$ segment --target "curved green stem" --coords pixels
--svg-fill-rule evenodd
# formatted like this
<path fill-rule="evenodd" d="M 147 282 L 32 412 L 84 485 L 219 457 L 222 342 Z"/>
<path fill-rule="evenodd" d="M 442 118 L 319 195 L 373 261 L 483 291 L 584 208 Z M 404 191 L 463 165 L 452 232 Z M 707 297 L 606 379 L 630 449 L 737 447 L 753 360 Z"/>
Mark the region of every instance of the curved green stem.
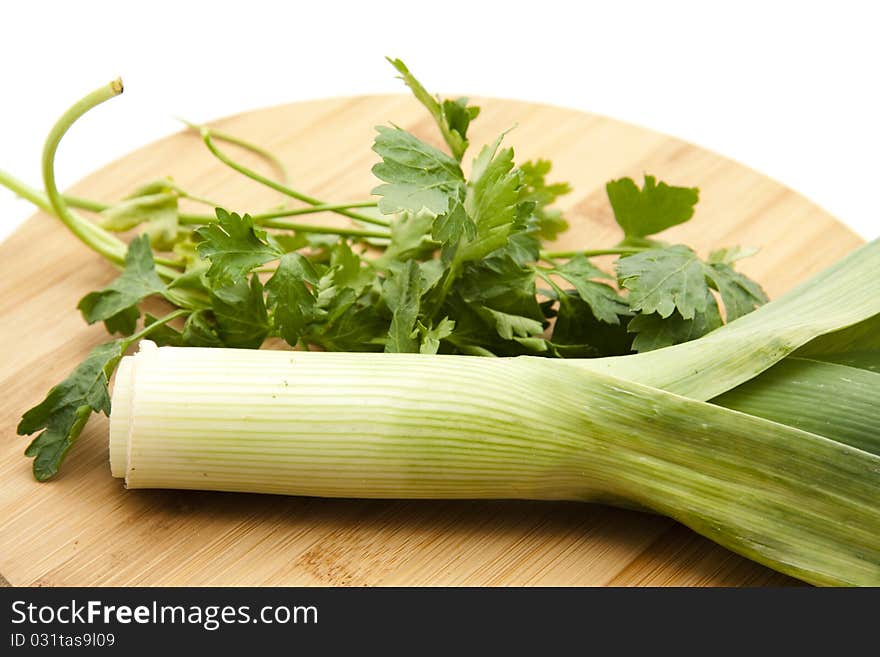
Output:
<path fill-rule="evenodd" d="M 580 255 L 587 257 L 591 257 L 609 255 L 629 255 L 649 250 L 650 247 L 618 247 L 616 248 L 585 250 L 547 251 L 540 251 L 540 259 L 547 261 L 557 258 L 569 259 Z"/>
<path fill-rule="evenodd" d="M 126 244 L 106 231 L 73 212 L 57 188 L 54 166 L 58 145 L 68 130 L 77 120 L 91 109 L 122 93 L 123 87 L 120 78 L 90 93 L 68 109 L 51 129 L 44 146 L 41 164 L 46 196 L 55 214 L 68 228 L 77 237 L 88 246 L 115 264 L 123 265 L 127 248 Z M 165 278 L 172 279 L 178 276 L 180 272 L 172 268 L 179 265 L 178 261 L 156 258 L 157 272 Z"/>
<path fill-rule="evenodd" d="M 240 147 L 253 153 L 266 160 L 279 174 L 280 182 L 285 185 L 289 185 L 290 182 L 289 175 L 283 163 L 274 154 L 260 146 L 225 132 L 214 129 L 210 129 L 211 133 L 215 138 Z M 193 123 L 183 119 L 178 119 L 183 123 L 190 128 L 201 134 L 205 126 Z"/>
<path fill-rule="evenodd" d="M 117 79 L 112 82 L 88 94 L 65 112 L 52 128 L 45 142 L 42 158 L 42 173 L 47 197 L 58 218 L 67 226 L 69 230 L 88 246 L 116 264 L 121 264 L 124 260 L 126 248 L 125 244 L 102 229 L 72 212 L 63 199 L 57 187 L 54 168 L 54 161 L 59 143 L 73 123 L 91 109 L 121 93 L 123 89 L 121 80 Z"/>
<path fill-rule="evenodd" d="M 377 203 L 373 201 L 326 204 L 318 204 L 303 208 L 289 209 L 285 209 L 271 212 L 267 212 L 251 216 L 255 221 L 278 218 L 311 214 L 321 212 L 336 212 L 340 210 L 345 210 L 357 208 L 362 208 L 377 207 Z"/>
<path fill-rule="evenodd" d="M 260 226 L 306 233 L 336 235 L 357 238 L 390 238 L 390 234 L 386 231 L 346 228 L 342 228 L 330 226 L 320 226 L 275 220 L 270 219 L 257 222 Z"/>
<path fill-rule="evenodd" d="M 139 331 L 133 334 L 124 340 L 124 349 L 127 349 L 130 345 L 147 336 L 156 328 L 160 327 L 181 316 L 189 314 L 192 310 L 184 309 L 178 309 L 158 319 L 150 325 L 144 327 Z"/>
<path fill-rule="evenodd" d="M 293 209 L 284 209 L 250 215 L 254 222 L 259 224 L 267 220 L 286 217 L 313 214 L 323 212 L 332 212 L 352 208 L 375 207 L 376 202 L 356 202 L 332 204 L 323 204 Z M 178 219 L 182 225 L 201 225 L 216 221 L 216 216 L 203 214 L 181 214 Z M 383 235 L 387 236 L 387 232 Z"/>
<path fill-rule="evenodd" d="M 40 191 L 28 185 L 5 171 L 0 170 L 0 184 L 10 190 L 17 196 L 26 200 L 44 211 L 54 214 L 54 211 L 47 197 Z"/>
<path fill-rule="evenodd" d="M 250 178 L 274 190 L 313 206 L 325 205 L 321 200 L 304 194 L 268 178 L 257 172 L 234 161 L 217 148 L 211 137 L 212 132 L 208 128 L 202 127 L 202 139 L 212 154 L 229 167 Z M 368 216 L 348 210 L 336 210 L 337 213 L 357 220 L 366 223 L 387 227 L 391 224 L 385 220 Z"/>
<path fill-rule="evenodd" d="M 57 216 L 53 206 L 44 192 L 28 185 L 5 171 L 0 170 L 0 184 L 19 196 L 48 213 Z M 98 212 L 108 209 L 109 205 L 98 201 L 62 194 L 61 196 L 66 204 L 71 207 Z"/>

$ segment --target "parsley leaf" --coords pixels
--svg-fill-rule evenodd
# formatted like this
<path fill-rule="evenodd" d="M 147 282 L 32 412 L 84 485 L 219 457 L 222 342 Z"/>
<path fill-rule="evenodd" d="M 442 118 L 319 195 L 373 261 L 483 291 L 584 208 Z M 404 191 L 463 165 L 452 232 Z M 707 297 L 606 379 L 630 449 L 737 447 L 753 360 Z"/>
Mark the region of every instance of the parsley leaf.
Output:
<path fill-rule="evenodd" d="M 660 319 L 670 318 L 676 309 L 684 321 L 693 320 L 716 304 L 709 291 L 711 287 L 719 291 L 729 322 L 746 314 L 767 301 L 767 296 L 759 285 L 724 262 L 702 262 L 688 246 L 676 245 L 670 247 L 650 249 L 643 252 L 621 258 L 617 262 L 618 275 L 621 286 L 631 291 L 628 300 L 631 309 L 646 314 L 658 313 Z M 692 327 L 679 326 L 671 329 L 675 335 L 693 335 L 698 328 L 714 325 L 714 318 L 698 320 Z M 648 326 L 649 319 L 637 321 L 636 326 Z M 645 339 L 637 344 L 646 344 Z"/>
<path fill-rule="evenodd" d="M 628 311 L 620 315 L 617 322 L 600 321 L 595 315 L 591 306 L 581 298 L 576 290 L 564 290 L 558 297 L 559 305 L 550 341 L 553 353 L 560 357 L 592 357 L 608 355 L 622 355 L 630 353 L 633 339 L 621 320 L 632 313 Z"/>
<path fill-rule="evenodd" d="M 266 232 L 255 227 L 250 216 L 227 212 L 221 208 L 216 208 L 217 221 L 199 228 L 195 232 L 203 241 L 197 245 L 200 256 L 209 260 L 211 264 L 205 276 L 216 286 L 223 286 L 232 284 L 255 268 L 283 255 L 284 251 L 270 239 Z"/>
<path fill-rule="evenodd" d="M 639 352 L 644 352 L 688 341 L 699 337 L 721 326 L 722 322 L 717 305 L 715 300 L 707 290 L 704 310 L 696 313 L 691 319 L 684 319 L 680 313 L 676 312 L 665 318 L 656 313 L 640 314 L 634 317 L 628 324 L 628 331 L 636 334 L 633 344 L 633 349 Z"/>
<path fill-rule="evenodd" d="M 520 191 L 520 200 L 534 203 L 533 215 L 539 237 L 546 240 L 555 240 L 558 234 L 568 229 L 568 224 L 558 211 L 550 207 L 560 196 L 570 193 L 572 189 L 568 183 L 560 183 L 548 184 L 545 179 L 552 166 L 550 161 L 540 159 L 533 162 L 529 161 L 519 166 L 523 174 L 523 185 Z"/>
<path fill-rule="evenodd" d="M 182 333 L 167 324 L 163 324 L 152 329 L 149 335 L 151 340 L 159 346 L 186 346 Z M 144 318 L 144 327 L 152 326 L 158 320 L 155 316 L 149 313 L 145 313 Z"/>
<path fill-rule="evenodd" d="M 699 190 L 695 188 L 674 187 L 662 182 L 658 184 L 653 176 L 645 175 L 643 188 L 639 189 L 632 179 L 624 178 L 607 183 L 606 191 L 617 222 L 625 233 L 625 243 L 639 244 L 645 242 L 644 238 L 676 225 L 687 221 L 693 216 L 694 206 L 699 200 Z"/>
<path fill-rule="evenodd" d="M 376 261 L 377 265 L 382 268 L 395 261 L 400 262 L 415 258 L 427 257 L 439 246 L 432 238 L 432 230 L 435 220 L 434 216 L 426 212 L 415 213 L 405 212 L 392 221 L 390 242 L 383 253 Z"/>
<path fill-rule="evenodd" d="M 518 206 L 520 202 L 519 191 L 523 183 L 523 173 L 513 165 L 513 149 L 507 148 L 502 150 L 489 159 L 485 157 L 492 147 L 485 147 L 478 159 L 485 158 L 487 162 L 477 178 L 472 178 L 469 182 L 465 206 L 467 213 L 473 220 L 476 227 L 476 236 L 463 246 L 458 257 L 461 262 L 477 260 L 506 245 L 517 220 L 521 216 L 518 212 Z"/>
<path fill-rule="evenodd" d="M 311 263 L 300 253 L 290 253 L 283 256 L 277 269 L 266 285 L 268 300 L 268 306 L 273 312 L 273 322 L 275 330 L 288 344 L 295 347 L 306 330 L 307 325 L 320 317 L 322 312 L 318 307 L 313 288 L 318 283 L 318 275 Z"/>
<path fill-rule="evenodd" d="M 436 354 L 439 350 L 440 344 L 443 339 L 447 338 L 453 334 L 455 327 L 455 322 L 446 317 L 439 321 L 434 327 L 428 328 L 420 322 L 417 322 L 417 329 L 421 336 L 421 345 L 418 351 L 422 354 Z"/>
<path fill-rule="evenodd" d="M 237 348 L 259 348 L 269 333 L 270 329 L 263 291 L 263 287 L 257 275 L 253 274 L 249 285 L 245 278 L 230 286 L 212 290 L 212 310 L 217 324 L 217 334 L 225 346 Z"/>
<path fill-rule="evenodd" d="M 79 364 L 69 376 L 51 389 L 44 400 L 24 414 L 17 428 L 18 435 L 28 435 L 44 429 L 27 447 L 25 454 L 34 458 L 33 471 L 36 480 L 44 481 L 55 475 L 68 451 L 80 434 L 92 412 L 102 412 L 109 416 L 110 400 L 107 381 L 127 346 L 127 340 L 115 340 L 94 348 L 83 362 Z"/>
<path fill-rule="evenodd" d="M 182 334 L 182 340 L 187 346 L 200 347 L 221 347 L 226 346 L 220 336 L 218 331 L 217 322 L 212 312 L 207 309 L 201 309 L 192 313 L 187 317 Z"/>
<path fill-rule="evenodd" d="M 399 59 L 386 58 L 401 75 L 400 77 L 411 90 L 416 98 L 429 112 L 435 120 L 454 158 L 459 161 L 468 147 L 468 141 L 466 135 L 470 122 L 478 116 L 480 109 L 475 106 L 469 106 L 467 98 L 440 101 L 429 93 L 410 72 L 403 62 Z"/>
<path fill-rule="evenodd" d="M 457 161 L 409 133 L 397 127 L 376 126 L 378 134 L 375 139 L 373 149 L 383 160 L 372 167 L 373 174 L 385 183 L 374 188 L 372 194 L 382 196 L 378 208 L 384 214 L 407 211 L 416 213 L 426 209 L 435 216 L 447 213 L 453 201 L 460 200 L 464 192 L 464 176 Z"/>
<path fill-rule="evenodd" d="M 619 317 L 631 314 L 626 300 L 621 297 L 614 288 L 604 283 L 590 280 L 596 278 L 608 278 L 607 274 L 596 267 L 583 255 L 577 255 L 564 264 L 553 269 L 550 273 L 557 275 L 571 284 L 584 302 L 590 306 L 592 313 L 596 319 L 609 324 L 619 324 Z"/>
<path fill-rule="evenodd" d="M 415 352 L 419 351 L 419 343 L 416 337 L 417 332 L 415 326 L 419 314 L 422 289 L 421 271 L 416 261 L 411 260 L 391 270 L 382 290 L 385 303 L 392 312 L 392 318 L 385 345 L 385 353 Z"/>
<path fill-rule="evenodd" d="M 77 306 L 87 323 L 91 324 L 103 320 L 109 333 L 118 332 L 129 336 L 135 329 L 140 314 L 136 305 L 149 295 L 165 293 L 166 288 L 156 272 L 148 235 L 142 235 L 131 241 L 126 254 L 123 273 L 102 290 L 90 293 L 81 299 Z"/>
<path fill-rule="evenodd" d="M 543 323 L 538 320 L 520 315 L 513 315 L 484 306 L 479 309 L 494 326 L 499 336 L 505 339 L 510 340 L 516 337 L 521 338 L 534 336 L 543 332 Z"/>
<path fill-rule="evenodd" d="M 704 265 L 693 250 L 683 245 L 675 245 L 670 247 L 652 249 L 621 258 L 617 262 L 618 277 L 621 286 L 629 290 L 628 304 L 632 310 L 649 314 L 657 312 L 661 318 L 668 318 L 677 308 L 683 319 L 693 319 L 696 313 L 705 310 L 707 302 L 707 288 Z"/>
<path fill-rule="evenodd" d="M 726 310 L 726 321 L 730 322 L 750 312 L 759 306 L 768 301 L 767 295 L 759 285 L 743 274 L 735 271 L 728 263 L 710 262 L 706 267 L 706 275 L 720 294 Z"/>
<path fill-rule="evenodd" d="M 180 194 L 176 187 L 167 179 L 162 179 L 141 187 L 124 200 L 111 206 L 100 213 L 100 226 L 111 231 L 126 231 L 142 224 L 146 224 L 145 233 L 149 235 L 152 245 L 159 250 L 169 250 L 177 243 L 179 224 L 178 201 Z"/>

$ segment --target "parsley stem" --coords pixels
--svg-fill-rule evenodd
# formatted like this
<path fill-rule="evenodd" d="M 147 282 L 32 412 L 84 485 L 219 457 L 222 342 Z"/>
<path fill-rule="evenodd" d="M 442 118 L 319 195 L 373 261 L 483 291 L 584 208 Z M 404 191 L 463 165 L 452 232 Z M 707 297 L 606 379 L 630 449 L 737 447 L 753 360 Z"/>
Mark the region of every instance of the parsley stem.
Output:
<path fill-rule="evenodd" d="M 550 251 L 540 251 L 540 259 L 547 261 L 557 258 L 569 259 L 581 255 L 587 257 L 591 257 L 607 255 L 628 255 L 641 252 L 648 250 L 649 247 L 620 247 L 604 249 L 584 250 Z"/>
<path fill-rule="evenodd" d="M 269 151 L 258 145 L 225 132 L 211 128 L 210 131 L 212 136 L 217 139 L 240 147 L 253 153 L 266 160 L 279 174 L 280 182 L 285 185 L 289 186 L 290 182 L 289 175 L 284 165 L 279 158 Z M 193 123 L 183 119 L 178 119 L 183 123 L 200 134 L 207 128 L 202 125 Z"/>
<path fill-rule="evenodd" d="M 256 221 L 260 220 L 302 215 L 320 212 L 343 210 L 355 208 L 362 208 L 377 207 L 377 202 L 371 201 L 362 201 L 358 202 L 354 202 L 330 204 L 319 204 L 304 208 L 286 209 L 251 216 Z"/>
<path fill-rule="evenodd" d="M 212 140 L 209 128 L 202 127 L 202 137 L 204 142 L 213 155 L 226 165 L 244 175 L 274 190 L 313 206 L 324 205 L 324 203 L 318 199 L 304 194 L 270 179 L 255 171 L 236 162 L 219 150 Z M 385 220 L 346 210 L 336 210 L 335 212 L 362 222 L 388 227 L 390 223 Z"/>
<path fill-rule="evenodd" d="M 266 221 L 285 217 L 305 215 L 323 212 L 334 212 L 351 208 L 376 207 L 377 203 L 370 201 L 329 204 L 322 204 L 300 208 L 291 209 L 290 208 L 250 215 L 255 224 L 266 225 Z M 181 214 L 179 218 L 181 225 L 200 225 L 215 222 L 216 216 L 203 214 Z M 383 232 L 381 236 L 387 236 L 388 232 Z"/>
<path fill-rule="evenodd" d="M 57 187 L 55 176 L 55 157 L 61 140 L 72 125 L 89 110 L 123 92 L 122 80 L 117 79 L 88 94 L 68 109 L 59 119 L 50 131 L 44 146 L 41 165 L 46 196 L 54 213 L 68 228 L 71 232 L 85 244 L 116 265 L 123 265 L 128 246 L 116 237 L 72 211 Z M 172 268 L 181 264 L 176 261 L 156 257 L 157 272 L 166 278 L 176 278 L 180 272 Z"/>
<path fill-rule="evenodd" d="M 19 180 L 7 172 L 0 170 L 0 184 L 47 213 L 58 218 L 59 214 L 49 200 L 45 193 L 34 188 Z M 66 195 L 59 195 L 63 202 L 68 207 L 80 208 L 96 212 L 100 212 L 111 206 L 106 204 L 88 199 Z M 94 228 L 96 239 L 111 238 L 106 243 L 106 248 L 115 249 L 115 242 L 119 242 L 124 250 L 128 250 L 126 244 L 118 240 L 99 227 L 87 221 L 79 216 L 78 220 Z M 155 258 L 155 263 L 172 267 L 180 267 L 183 263 L 179 261 L 161 258 Z M 122 260 L 118 261 L 110 257 L 91 243 L 85 242 L 92 248 L 116 264 L 121 264 Z"/>
<path fill-rule="evenodd" d="M 22 198 L 48 213 L 57 216 L 53 206 L 44 192 L 28 185 L 5 171 L 0 170 L 0 184 Z M 66 204 L 70 207 L 89 210 L 95 212 L 100 212 L 110 207 L 108 204 L 88 199 L 62 194 L 61 196 Z"/>
<path fill-rule="evenodd" d="M 390 234 L 386 231 L 360 229 L 352 228 L 344 228 L 329 226 L 320 226 L 275 220 L 264 220 L 257 224 L 264 227 L 288 230 L 305 233 L 337 235 L 355 238 L 389 238 Z"/>
<path fill-rule="evenodd" d="M 50 213 L 54 214 L 54 211 L 45 194 L 28 185 L 5 171 L 0 170 L 0 185 L 7 188 L 19 197 L 24 199 L 43 210 Z"/>
<path fill-rule="evenodd" d="M 88 246 L 112 262 L 122 265 L 126 250 L 125 244 L 104 230 L 72 212 L 63 199 L 57 187 L 55 178 L 54 161 L 59 143 L 73 123 L 91 109 L 121 93 L 123 89 L 121 80 L 117 79 L 112 82 L 92 92 L 70 107 L 53 126 L 44 145 L 42 160 L 42 172 L 47 198 L 57 217 L 70 229 L 72 233 Z"/>
<path fill-rule="evenodd" d="M 166 324 L 175 319 L 184 315 L 188 314 L 193 311 L 187 309 L 178 309 L 158 319 L 147 326 L 145 326 L 139 331 L 126 338 L 124 342 L 124 350 L 142 338 L 147 336 L 155 329 Z"/>

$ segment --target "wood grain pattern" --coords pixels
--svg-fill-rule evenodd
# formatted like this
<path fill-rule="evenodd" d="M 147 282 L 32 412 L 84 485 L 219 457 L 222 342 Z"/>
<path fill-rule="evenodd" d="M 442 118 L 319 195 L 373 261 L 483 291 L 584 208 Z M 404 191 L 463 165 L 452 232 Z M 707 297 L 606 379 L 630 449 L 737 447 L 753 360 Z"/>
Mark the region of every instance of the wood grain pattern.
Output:
<path fill-rule="evenodd" d="M 0 246 L 0 376 L 4 397 L 0 419 L 0 572 L 12 585 L 756 585 L 794 583 L 789 579 L 742 559 L 664 518 L 604 507 L 568 503 L 360 501 L 172 491 L 125 491 L 108 470 L 106 418 L 92 419 L 57 480 L 44 485 L 34 482 L 15 427 L 21 412 L 40 400 L 104 335 L 102 327 L 85 327 L 74 307 L 79 297 L 113 278 L 114 270 L 72 237 L 55 219 L 38 213 Z M 856 247 L 861 240 L 826 213 L 792 191 L 739 164 L 675 139 L 605 118 L 559 108 L 509 101 L 483 100 L 484 112 L 473 128 L 473 143 L 482 144 L 516 124 L 506 140 L 516 147 L 518 161 L 542 156 L 554 159 L 554 178 L 571 182 L 576 190 L 560 204 L 573 225 L 558 247 L 611 245 L 618 237 L 603 190 L 607 179 L 648 172 L 672 183 L 700 186 L 701 200 L 695 221 L 667 231 L 666 239 L 687 241 L 701 251 L 735 242 L 763 249 L 743 266 L 776 296 Z M 256 111 L 219 121 L 217 126 L 271 148 L 283 158 L 297 187 L 334 201 L 366 198 L 373 184 L 372 126 L 392 120 L 437 144 L 430 122 L 413 100 L 403 96 L 373 96 L 316 101 Z M 192 134 L 179 134 L 152 144 L 89 176 L 72 191 L 101 199 L 119 198 L 138 183 L 169 174 L 184 187 L 239 211 L 258 211 L 281 202 L 282 198 L 219 165 Z M 257 169 L 266 165 L 242 154 Z"/>

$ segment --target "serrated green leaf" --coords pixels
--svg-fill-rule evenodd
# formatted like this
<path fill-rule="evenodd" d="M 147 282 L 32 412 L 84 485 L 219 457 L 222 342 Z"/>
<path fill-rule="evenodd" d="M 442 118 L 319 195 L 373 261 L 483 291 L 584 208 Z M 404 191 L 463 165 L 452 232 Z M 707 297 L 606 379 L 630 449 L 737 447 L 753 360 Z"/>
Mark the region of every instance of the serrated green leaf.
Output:
<path fill-rule="evenodd" d="M 432 238 L 449 249 L 447 253 L 453 254 L 462 240 L 472 240 L 477 234 L 476 227 L 473 221 L 466 212 L 462 203 L 455 201 L 448 212 L 436 217 L 432 226 Z"/>
<path fill-rule="evenodd" d="M 387 306 L 392 312 L 392 318 L 385 345 L 385 353 L 410 353 L 419 351 L 419 342 L 414 335 L 416 321 L 418 317 L 422 292 L 420 268 L 416 262 L 409 260 L 405 264 L 399 265 L 389 272 L 389 276 L 382 288 L 383 297 Z"/>
<path fill-rule="evenodd" d="M 692 319 L 685 319 L 677 312 L 665 318 L 656 313 L 636 315 L 628 324 L 627 331 L 637 334 L 633 341 L 633 350 L 640 352 L 649 351 L 693 340 L 721 326 L 722 322 L 715 300 L 708 291 L 704 310 L 696 313 Z"/>
<path fill-rule="evenodd" d="M 140 311 L 137 306 L 130 306 L 111 316 L 104 320 L 105 327 L 108 333 L 112 334 L 116 333 L 127 336 L 133 334 L 137 326 L 137 322 L 140 317 Z"/>
<path fill-rule="evenodd" d="M 383 268 L 393 262 L 425 257 L 431 254 L 439 245 L 432 236 L 432 232 L 435 220 L 435 216 L 427 212 L 415 213 L 406 212 L 399 215 L 391 224 L 391 238 L 384 252 L 376 261 L 376 267 Z"/>
<path fill-rule="evenodd" d="M 483 306 L 479 309 L 489 319 L 494 326 L 499 336 L 507 340 L 516 338 L 532 337 L 543 332 L 543 326 L 542 322 L 529 317 L 518 315 L 513 315 Z"/>
<path fill-rule="evenodd" d="M 619 323 L 619 317 L 631 314 L 626 300 L 621 297 L 615 289 L 604 283 L 590 280 L 594 278 L 609 278 L 608 274 L 596 267 L 583 254 L 579 254 L 549 272 L 562 278 L 573 286 L 581 299 L 591 307 L 593 315 L 601 321 L 615 325 Z"/>
<path fill-rule="evenodd" d="M 186 346 L 199 347 L 221 347 L 226 346 L 220 336 L 218 329 L 216 320 L 211 310 L 203 309 L 191 313 L 186 320 L 182 334 L 182 340 Z"/>
<path fill-rule="evenodd" d="M 400 59 L 386 58 L 401 75 L 401 78 L 411 90 L 416 98 L 429 112 L 435 120 L 441 132 L 455 159 L 460 161 L 468 146 L 466 135 L 470 122 L 479 115 L 479 107 L 467 105 L 467 98 L 440 101 L 430 94 L 412 74 Z"/>
<path fill-rule="evenodd" d="M 595 278 L 602 278 L 607 279 L 612 278 L 609 274 L 592 264 L 591 260 L 582 254 L 577 254 L 570 259 L 562 264 L 555 267 L 553 271 L 561 275 L 570 275 L 575 277 L 588 279 Z"/>
<path fill-rule="evenodd" d="M 629 290 L 628 302 L 631 309 L 646 314 L 657 313 L 663 318 L 668 317 L 677 309 L 684 320 L 691 319 L 706 308 L 708 287 L 703 263 L 692 249 L 683 245 L 652 249 L 620 258 L 617 262 L 618 278 L 621 286 Z"/>
<path fill-rule="evenodd" d="M 759 285 L 743 274 L 736 271 L 728 264 L 716 262 L 706 265 L 706 275 L 719 292 L 726 311 L 726 321 L 730 322 L 750 312 L 768 301 L 767 295 Z"/>
<path fill-rule="evenodd" d="M 622 314 L 616 323 L 601 321 L 596 317 L 591 306 L 581 298 L 576 290 L 567 290 L 558 298 L 559 306 L 550 341 L 552 349 L 558 357 L 594 357 L 602 355 L 623 355 L 631 352 L 632 338 L 621 321 L 629 312 Z"/>
<path fill-rule="evenodd" d="M 290 346 L 296 346 L 306 329 L 307 325 L 323 315 L 317 304 L 317 299 L 311 286 L 316 285 L 319 276 L 307 258 L 298 253 L 290 253 L 283 256 L 276 271 L 266 284 L 268 306 L 273 312 L 273 321 L 275 330 Z"/>
<path fill-rule="evenodd" d="M 748 247 L 742 247 L 738 246 L 729 247 L 712 251 L 706 261 L 710 264 L 724 264 L 731 265 L 738 260 L 755 255 L 759 249 Z"/>
<path fill-rule="evenodd" d="M 559 211 L 550 207 L 560 196 L 570 193 L 572 187 L 567 183 L 547 183 L 546 178 L 552 167 L 551 162 L 546 160 L 524 162 L 520 167 L 523 173 L 523 185 L 520 191 L 520 200 L 534 203 L 533 213 L 538 235 L 544 240 L 555 240 L 558 234 L 568 229 L 568 224 Z"/>
<path fill-rule="evenodd" d="M 509 148 L 500 151 L 486 165 L 480 176 L 475 180 L 470 181 L 465 202 L 465 210 L 476 226 L 476 236 L 461 247 L 455 258 L 460 262 L 478 260 L 507 244 L 510 235 L 518 225 L 523 228 L 526 226 L 517 220 L 522 218 L 518 211 L 520 201 L 519 193 L 522 183 L 522 172 L 513 165 L 513 150 Z"/>
<path fill-rule="evenodd" d="M 255 273 L 248 284 L 244 279 L 231 286 L 212 290 L 212 309 L 216 322 L 218 335 L 225 346 L 236 348 L 259 348 L 270 331 L 267 311 L 263 294 L 263 286 Z"/>
<path fill-rule="evenodd" d="M 378 207 L 382 213 L 389 214 L 406 211 L 416 213 L 425 210 L 435 215 L 445 214 L 455 200 L 461 200 L 464 193 L 464 177 L 457 161 L 402 129 L 378 126 L 373 149 L 383 160 L 372 167 L 373 174 L 385 183 L 373 189 L 371 193 L 381 196 Z"/>
<path fill-rule="evenodd" d="M 421 336 L 421 345 L 418 351 L 423 354 L 437 354 L 442 340 L 452 335 L 455 328 L 455 322 L 446 317 L 439 322 L 430 328 L 428 328 L 420 322 L 417 322 L 417 329 Z"/>
<path fill-rule="evenodd" d="M 24 454 L 34 458 L 33 469 L 35 478 L 41 482 L 55 475 L 68 451 L 81 432 L 92 412 L 101 412 L 108 416 L 110 411 L 109 378 L 123 354 L 126 344 L 124 340 L 115 340 L 94 348 L 83 362 L 79 364 L 67 378 L 52 388 L 44 400 L 23 415 L 17 429 L 18 435 L 29 435 L 44 429 L 30 444 Z"/>
<path fill-rule="evenodd" d="M 156 272 L 148 235 L 141 235 L 133 240 L 128 246 L 123 273 L 102 290 L 90 293 L 81 299 L 77 306 L 86 321 L 90 324 L 103 320 L 109 332 L 120 332 L 129 336 L 134 330 L 140 314 L 136 307 L 143 299 L 154 294 L 163 294 L 166 288 Z"/>
<path fill-rule="evenodd" d="M 693 216 L 695 204 L 699 201 L 699 190 L 695 188 L 674 187 L 662 182 L 658 184 L 653 176 L 646 175 L 641 190 L 631 178 L 624 178 L 607 183 L 606 191 L 617 222 L 623 230 L 626 238 L 638 240 L 689 220 Z"/>
<path fill-rule="evenodd" d="M 352 289 L 345 289 L 329 308 L 328 316 L 316 341 L 328 350 L 337 351 L 374 352 L 383 350 L 388 330 L 388 320 L 377 313 L 375 303 L 361 306 L 357 304 Z"/>
<path fill-rule="evenodd" d="M 195 232 L 203 241 L 198 244 L 198 251 L 201 257 L 209 260 L 211 264 L 206 275 L 213 285 L 220 287 L 229 286 L 244 277 L 255 268 L 281 256 L 285 252 L 278 245 L 270 241 L 266 232 L 255 227 L 250 216 L 227 212 L 221 208 L 216 208 L 217 221 L 199 228 Z"/>
<path fill-rule="evenodd" d="M 166 323 L 151 330 L 148 338 L 159 346 L 186 346 L 181 332 L 175 329 Z M 158 320 L 155 316 L 149 313 L 145 313 L 144 320 L 144 326 L 148 327 L 154 324 Z"/>

